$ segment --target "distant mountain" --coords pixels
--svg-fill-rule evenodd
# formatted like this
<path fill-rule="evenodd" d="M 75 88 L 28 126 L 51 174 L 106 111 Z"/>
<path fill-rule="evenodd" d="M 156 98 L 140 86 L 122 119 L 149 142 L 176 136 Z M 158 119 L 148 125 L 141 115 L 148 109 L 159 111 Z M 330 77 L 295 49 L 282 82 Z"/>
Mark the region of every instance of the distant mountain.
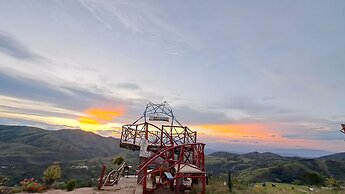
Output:
<path fill-rule="evenodd" d="M 19 164 L 23 163 L 27 164 L 50 163 L 57 161 L 68 161 L 93 158 L 98 157 L 106 157 L 113 156 L 120 153 L 127 153 L 131 151 L 119 148 L 119 139 L 108 137 L 103 137 L 93 133 L 80 130 L 75 130 L 65 129 L 53 131 L 32 127 L 22 126 L 14 126 L 0 125 L 0 164 L 11 164 L 15 163 Z"/>
<path fill-rule="evenodd" d="M 228 158 L 233 157 L 231 158 L 236 158 L 240 156 L 240 154 L 231 153 L 227 152 L 223 152 L 219 151 L 221 152 L 215 152 L 209 155 L 212 156 L 219 157 Z"/>
<path fill-rule="evenodd" d="M 323 150 L 309 149 L 274 149 L 269 151 L 278 154 L 282 156 L 286 156 L 291 157 L 295 156 L 305 158 L 316 158 L 322 156 L 324 156 L 329 155 L 334 153 L 332 152 L 327 151 Z"/>
<path fill-rule="evenodd" d="M 319 160 L 345 160 L 345 152 L 343 153 L 338 153 L 334 154 L 321 157 L 317 158 Z"/>
<path fill-rule="evenodd" d="M 242 157 L 243 157 L 255 160 L 262 159 L 282 159 L 283 157 L 277 154 L 276 154 L 269 152 L 260 153 L 258 152 L 251 152 L 249 153 L 243 154 Z"/>
<path fill-rule="evenodd" d="M 334 154 L 334 152 L 324 151 L 326 150 L 308 149 L 258 149 L 255 151 L 260 152 L 268 152 L 280 155 L 280 156 L 289 157 L 294 157 L 311 158 L 315 158 L 332 154 Z M 229 152 L 239 154 L 244 154 L 248 152 L 249 151 L 253 150 L 253 148 L 246 148 L 247 151 L 241 150 L 218 149 L 209 148 L 207 147 L 205 150 L 205 154 L 208 155 L 217 152 Z"/>
<path fill-rule="evenodd" d="M 308 159 L 297 157 L 286 157 L 276 154 L 268 152 L 262 153 L 256 152 L 252 152 L 244 154 L 236 154 L 225 152 L 216 152 L 206 156 L 206 168 L 207 172 L 216 175 L 224 174 L 231 170 L 234 175 L 241 177 L 248 182 L 280 181 L 290 183 L 296 180 L 302 180 L 306 173 L 315 172 L 325 177 L 331 177 L 345 181 L 345 161 L 344 159 L 345 153 L 341 153 L 313 159 Z"/>
<path fill-rule="evenodd" d="M 119 148 L 119 139 L 108 137 L 103 137 L 93 133 L 80 130 L 75 130 L 65 129 L 54 131 L 32 127 L 22 126 L 12 126 L 0 125 L 0 161 L 1 173 L 11 178 L 11 184 L 16 184 L 24 178 L 33 177 L 41 177 L 44 170 L 51 162 L 59 161 L 62 167 L 64 174 L 63 180 L 78 177 L 81 179 L 90 179 L 98 176 L 101 166 L 106 161 L 109 165 L 111 157 L 119 154 L 125 156 L 126 160 L 135 165 L 138 161 L 138 153 L 124 149 Z M 345 181 L 345 153 L 340 153 L 312 159 L 308 159 L 297 157 L 285 157 L 274 153 L 268 152 L 261 153 L 257 152 L 252 152 L 244 154 L 237 154 L 226 152 L 215 152 L 206 156 L 206 169 L 208 174 L 219 175 L 231 171 L 236 176 L 240 176 L 247 182 L 280 181 L 289 183 L 295 180 L 301 180 L 306 173 L 311 172 L 315 172 L 325 177 L 332 177 Z M 87 165 L 90 170 L 79 170 L 72 166 Z"/>
<path fill-rule="evenodd" d="M 208 155 L 213 153 L 218 151 L 217 150 L 206 148 L 204 149 L 205 155 Z"/>

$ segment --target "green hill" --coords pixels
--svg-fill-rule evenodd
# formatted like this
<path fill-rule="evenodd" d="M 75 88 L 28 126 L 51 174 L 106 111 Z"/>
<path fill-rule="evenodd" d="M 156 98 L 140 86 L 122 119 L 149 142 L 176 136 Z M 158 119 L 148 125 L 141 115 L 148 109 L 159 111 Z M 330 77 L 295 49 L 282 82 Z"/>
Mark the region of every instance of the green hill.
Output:
<path fill-rule="evenodd" d="M 103 137 L 93 133 L 80 130 L 75 130 L 65 129 L 54 131 L 32 127 L 22 126 L 14 126 L 0 125 L 0 175 L 4 175 L 10 178 L 9 185 L 18 184 L 22 179 L 31 177 L 38 178 L 42 178 L 42 173 L 52 162 L 59 162 L 63 172 L 62 180 L 67 180 L 71 178 L 75 178 L 80 181 L 85 185 L 90 184 L 87 180 L 96 180 L 99 175 L 102 164 L 110 164 L 111 159 L 117 155 L 121 155 L 128 161 L 135 165 L 138 161 L 138 153 L 125 149 L 119 148 L 119 139 L 108 137 Z M 79 168 L 81 166 L 86 168 Z"/>
<path fill-rule="evenodd" d="M 131 151 L 119 148 L 119 139 L 108 137 L 103 137 L 90 132 L 86 132 L 81 130 L 74 130 L 64 129 L 55 131 L 45 130 L 33 127 L 19 126 L 10 126 L 0 125 L 0 164 L 16 164 L 27 163 L 31 164 L 44 163 L 51 163 L 57 161 L 68 161 L 86 159 L 97 157 L 107 157 L 122 153 L 129 154 Z"/>
<path fill-rule="evenodd" d="M 138 152 L 134 152 L 126 149 L 119 148 L 119 139 L 108 137 L 103 137 L 93 133 L 80 130 L 75 130 L 65 129 L 54 131 L 32 127 L 22 126 L 12 126 L 0 125 L 0 173 L 10 178 L 9 184 L 16 184 L 24 178 L 28 178 L 33 177 L 38 178 L 42 177 L 42 173 L 47 166 L 53 162 L 59 162 L 63 170 L 63 180 L 67 180 L 71 178 L 76 178 L 83 181 L 95 179 L 99 176 L 100 168 L 103 163 L 109 164 L 112 158 L 117 155 L 122 155 L 135 167 L 138 162 Z M 226 178 L 226 173 L 231 170 L 234 176 L 238 176 L 247 182 L 282 181 L 280 182 L 290 183 L 296 180 L 302 180 L 306 173 L 314 172 L 319 174 L 324 177 L 331 177 L 345 181 L 345 153 L 340 153 L 313 159 L 305 159 L 297 157 L 285 157 L 272 153 L 267 152 L 265 153 L 253 152 L 245 154 L 236 154 L 225 152 L 216 152 L 206 156 L 206 167 L 207 173 L 217 177 L 224 175 Z M 87 166 L 87 169 L 80 169 L 79 166 Z"/>
<path fill-rule="evenodd" d="M 207 172 L 213 175 L 223 175 L 231 170 L 234 175 L 239 176 L 248 182 L 282 181 L 280 182 L 290 183 L 296 180 L 303 180 L 305 175 L 308 173 L 315 173 L 319 174 L 323 177 L 330 177 L 345 181 L 345 160 L 342 159 L 343 153 L 312 159 L 305 159 L 297 157 L 285 157 L 271 153 L 263 153 L 253 152 L 241 155 L 223 152 L 216 152 L 206 156 L 206 166 Z"/>

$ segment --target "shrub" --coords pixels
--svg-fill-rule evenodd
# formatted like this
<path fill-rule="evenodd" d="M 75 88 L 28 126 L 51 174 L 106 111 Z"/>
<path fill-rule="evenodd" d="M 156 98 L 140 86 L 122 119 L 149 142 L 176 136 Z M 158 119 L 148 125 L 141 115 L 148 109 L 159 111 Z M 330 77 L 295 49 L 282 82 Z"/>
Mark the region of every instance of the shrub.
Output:
<path fill-rule="evenodd" d="M 20 186 L 14 186 L 16 187 L 12 187 L 11 192 L 11 194 L 15 193 L 19 193 L 23 191 L 22 187 Z"/>
<path fill-rule="evenodd" d="M 2 175 L 0 175 L 0 186 L 6 185 L 5 184 L 9 179 L 6 177 Z"/>
<path fill-rule="evenodd" d="M 63 182 L 56 182 L 52 184 L 52 188 L 55 189 L 62 189 L 60 190 L 66 189 L 66 184 Z"/>
<path fill-rule="evenodd" d="M 30 193 L 42 192 L 44 189 L 44 187 L 33 178 L 29 179 L 24 179 L 24 180 L 20 182 L 23 191 L 26 191 Z"/>
<path fill-rule="evenodd" d="M 292 184 L 297 185 L 302 185 L 302 181 L 297 179 L 296 179 L 292 181 Z"/>
<path fill-rule="evenodd" d="M 76 181 L 73 179 L 72 179 L 68 181 L 66 185 L 66 187 L 67 191 L 71 191 L 75 189 L 76 185 Z"/>
<path fill-rule="evenodd" d="M 338 181 L 336 179 L 332 178 L 327 178 L 326 181 L 326 185 L 332 188 L 336 188 L 340 187 L 340 185 Z"/>
<path fill-rule="evenodd" d="M 44 178 L 46 184 L 51 185 L 53 182 L 61 177 L 61 169 L 59 165 L 55 164 L 54 164 L 52 165 L 51 165 L 43 172 Z"/>
<path fill-rule="evenodd" d="M 112 160 L 112 163 L 115 165 L 119 165 L 123 163 L 124 159 L 122 156 L 118 156 Z"/>
<path fill-rule="evenodd" d="M 305 173 L 303 177 L 304 179 L 305 184 L 307 184 L 311 186 L 312 185 L 320 186 L 324 181 L 322 177 L 318 174 L 313 172 L 308 172 L 306 173 Z"/>
<path fill-rule="evenodd" d="M 241 177 L 239 176 L 236 176 L 232 177 L 232 180 L 233 188 L 240 190 L 241 190 L 245 189 L 249 184 Z"/>

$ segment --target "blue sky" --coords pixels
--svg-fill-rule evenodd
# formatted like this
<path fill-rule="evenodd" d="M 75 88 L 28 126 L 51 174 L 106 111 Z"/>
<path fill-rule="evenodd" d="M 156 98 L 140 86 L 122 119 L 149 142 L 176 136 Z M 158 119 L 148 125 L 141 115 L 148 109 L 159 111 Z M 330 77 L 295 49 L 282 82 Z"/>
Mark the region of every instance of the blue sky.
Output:
<path fill-rule="evenodd" d="M 0 6 L 0 121 L 4 124 L 27 124 L 52 129 L 67 127 L 80 127 L 78 119 L 88 114 L 88 110 L 94 108 L 124 108 L 124 114 L 102 122 L 102 128 L 95 130 L 102 135 L 116 135 L 121 124 L 133 121 L 141 114 L 147 102 L 161 102 L 165 100 L 170 103 L 180 121 L 200 132 L 200 138 L 214 148 L 232 148 L 242 150 L 295 149 L 316 149 L 336 152 L 345 151 L 344 137 L 339 131 L 341 122 L 345 122 L 344 103 L 345 90 L 343 73 L 345 69 L 345 24 L 345 3 L 341 1 L 219 1 L 100 1 L 92 0 L 60 1 L 2 0 Z M 233 126 L 244 126 L 243 133 Z M 252 128 L 253 137 L 249 137 Z"/>

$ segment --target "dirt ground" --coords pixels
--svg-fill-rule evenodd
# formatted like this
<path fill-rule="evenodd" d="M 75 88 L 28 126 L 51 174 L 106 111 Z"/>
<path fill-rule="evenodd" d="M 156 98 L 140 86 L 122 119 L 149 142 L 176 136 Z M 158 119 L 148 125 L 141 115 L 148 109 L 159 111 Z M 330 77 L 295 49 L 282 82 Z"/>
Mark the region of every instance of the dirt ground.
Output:
<path fill-rule="evenodd" d="M 122 178 L 117 185 L 113 186 L 109 186 L 103 187 L 100 191 L 95 188 L 91 187 L 85 188 L 79 188 L 72 191 L 68 192 L 65 190 L 48 190 L 43 193 L 44 194 L 92 194 L 134 194 L 136 189 L 136 181 L 137 181 L 136 177 L 131 177 L 129 178 Z M 26 193 L 20 193 L 23 194 L 28 194 Z"/>
<path fill-rule="evenodd" d="M 128 178 L 122 178 L 117 185 L 103 187 L 100 191 L 93 187 L 79 188 L 72 191 L 68 192 L 65 190 L 48 190 L 42 193 L 43 194 L 141 194 L 142 192 L 142 187 L 138 186 L 137 188 L 137 177 L 133 176 L 131 178 L 131 176 Z M 161 194 L 174 194 L 174 192 L 164 188 L 154 193 Z M 31 194 L 29 193 L 21 192 L 23 193 L 18 193 L 21 194 Z"/>

